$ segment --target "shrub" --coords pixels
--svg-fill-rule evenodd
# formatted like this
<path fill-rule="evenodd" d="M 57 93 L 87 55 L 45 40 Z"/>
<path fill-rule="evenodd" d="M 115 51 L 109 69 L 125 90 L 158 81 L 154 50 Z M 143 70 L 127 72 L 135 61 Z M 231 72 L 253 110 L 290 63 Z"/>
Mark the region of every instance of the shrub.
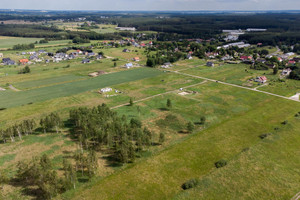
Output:
<path fill-rule="evenodd" d="M 220 168 L 226 166 L 227 165 L 227 161 L 223 159 L 220 160 L 215 163 L 216 168 Z"/>
<path fill-rule="evenodd" d="M 269 136 L 270 135 L 272 134 L 270 133 L 267 133 L 259 135 L 259 138 L 263 139 Z"/>
<path fill-rule="evenodd" d="M 284 125 L 288 124 L 288 121 L 286 120 L 281 123 Z"/>
<path fill-rule="evenodd" d="M 186 190 L 192 188 L 197 187 L 195 186 L 199 185 L 199 180 L 195 178 L 189 180 L 183 184 L 182 183 L 182 187 L 181 185 L 182 189 Z"/>

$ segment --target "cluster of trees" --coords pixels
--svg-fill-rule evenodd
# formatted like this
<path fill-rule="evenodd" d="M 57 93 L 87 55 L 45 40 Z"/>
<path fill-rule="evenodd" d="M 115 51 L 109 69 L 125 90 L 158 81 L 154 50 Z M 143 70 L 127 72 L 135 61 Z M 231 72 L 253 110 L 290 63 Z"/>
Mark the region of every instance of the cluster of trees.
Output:
<path fill-rule="evenodd" d="M 25 66 L 25 67 L 21 69 L 21 70 L 17 73 L 22 74 L 30 73 L 31 70 L 30 70 L 29 66 Z"/>
<path fill-rule="evenodd" d="M 150 130 L 143 126 L 141 121 L 133 118 L 128 122 L 125 116 L 119 117 L 116 112 L 112 111 L 104 104 L 93 108 L 77 108 L 70 111 L 70 121 L 74 127 L 71 133 L 73 137 L 78 138 L 81 148 L 87 148 L 109 150 L 114 158 L 119 162 L 124 163 L 133 162 L 136 157 L 136 153 L 139 152 L 153 144 L 153 134 Z"/>
<path fill-rule="evenodd" d="M 63 122 L 60 117 L 57 113 L 52 113 L 48 115 L 40 120 L 40 123 L 41 127 L 44 131 L 45 134 L 47 132 L 45 131 L 52 132 L 55 128 L 56 133 L 60 132 L 59 131 L 59 128 L 63 127 Z"/>
<path fill-rule="evenodd" d="M 289 67 L 293 70 L 292 71 L 289 76 L 290 79 L 300 80 L 300 68 L 299 64 L 297 65 Z"/>
<path fill-rule="evenodd" d="M 2 129 L 0 132 L 0 141 L 3 141 L 1 142 L 5 143 L 8 141 L 15 142 L 15 138 L 17 137 L 21 140 L 22 140 L 22 136 L 25 135 L 33 134 L 37 124 L 36 124 L 35 120 L 25 120 L 21 122 L 21 123 L 13 125 L 6 129 Z"/>
<path fill-rule="evenodd" d="M 84 43 L 90 43 L 90 40 L 88 39 L 82 38 L 78 36 L 76 37 L 72 40 L 72 42 L 77 44 Z"/>
<path fill-rule="evenodd" d="M 32 42 L 31 44 L 18 44 L 13 46 L 13 50 L 24 50 L 31 49 L 35 48 L 35 46 Z"/>

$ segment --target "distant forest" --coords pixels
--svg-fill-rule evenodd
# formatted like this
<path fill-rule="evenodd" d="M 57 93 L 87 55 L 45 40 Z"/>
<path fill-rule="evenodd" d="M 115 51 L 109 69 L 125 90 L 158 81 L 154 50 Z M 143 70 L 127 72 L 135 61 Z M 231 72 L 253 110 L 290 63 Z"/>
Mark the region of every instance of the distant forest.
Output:
<path fill-rule="evenodd" d="M 135 12 L 124 13 L 120 12 L 72 12 L 66 11 L 42 13 L 43 12 L 31 11 L 16 12 L 0 11 L 0 21 L 9 20 L 22 20 L 35 22 L 42 21 L 58 20 L 73 21 L 83 17 L 88 21 L 94 21 L 98 23 L 113 24 L 120 26 L 136 27 L 138 31 L 155 31 L 161 33 L 167 34 L 167 36 L 162 34 L 160 40 L 170 40 L 196 38 L 207 39 L 214 38 L 221 33 L 223 29 L 236 29 L 259 28 L 264 28 L 268 29 L 268 33 L 252 33 L 243 35 L 240 39 L 249 41 L 251 43 L 263 42 L 272 45 L 282 42 L 285 44 L 293 44 L 299 42 L 300 20 L 300 13 L 250 13 L 246 14 L 230 13 L 207 13 L 209 14 L 193 13 L 188 14 L 173 12 L 175 13 Z M 72 39 L 79 35 L 80 37 L 88 39 L 116 39 L 122 36 L 131 36 L 130 33 L 98 34 L 93 32 L 87 33 L 82 33 L 59 30 L 55 27 L 47 27 L 39 25 L 0 25 L 0 35 L 12 36 L 35 37 L 40 37 L 60 39 Z"/>

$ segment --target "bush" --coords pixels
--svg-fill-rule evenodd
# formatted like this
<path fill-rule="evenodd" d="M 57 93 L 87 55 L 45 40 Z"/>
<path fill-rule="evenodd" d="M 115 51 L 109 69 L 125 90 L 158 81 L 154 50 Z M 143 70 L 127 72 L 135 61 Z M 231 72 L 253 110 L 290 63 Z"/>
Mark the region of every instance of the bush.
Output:
<path fill-rule="evenodd" d="M 199 180 L 195 178 L 189 180 L 183 184 L 182 183 L 182 187 L 181 185 L 182 189 L 186 190 L 192 188 L 197 187 L 195 186 L 199 185 Z"/>
<path fill-rule="evenodd" d="M 223 159 L 220 160 L 215 163 L 216 168 L 220 168 L 226 166 L 227 165 L 227 161 Z"/>
<path fill-rule="evenodd" d="M 288 121 L 286 120 L 281 123 L 284 125 L 288 124 Z"/>
<path fill-rule="evenodd" d="M 267 133 L 259 135 L 259 138 L 262 139 L 266 138 L 267 137 L 272 134 L 270 133 Z"/>

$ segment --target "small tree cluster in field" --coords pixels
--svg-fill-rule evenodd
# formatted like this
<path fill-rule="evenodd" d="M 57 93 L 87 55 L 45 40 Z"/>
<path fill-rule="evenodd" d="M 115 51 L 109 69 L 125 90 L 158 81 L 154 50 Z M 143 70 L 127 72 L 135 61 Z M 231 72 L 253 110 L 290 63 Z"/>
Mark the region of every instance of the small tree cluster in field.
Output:
<path fill-rule="evenodd" d="M 204 125 L 206 121 L 206 117 L 204 116 L 203 115 L 200 119 L 200 124 Z"/>
<path fill-rule="evenodd" d="M 270 135 L 272 134 L 270 133 L 267 133 L 259 135 L 260 140 L 261 139 L 264 139 Z"/>
<path fill-rule="evenodd" d="M 192 122 L 188 122 L 187 125 L 187 129 L 189 133 L 192 133 L 194 129 L 194 124 Z"/>
<path fill-rule="evenodd" d="M 182 189 L 186 190 L 189 189 L 196 187 L 198 184 L 199 186 L 199 180 L 195 178 L 189 180 L 183 184 L 182 183 L 182 187 L 181 185 Z"/>
<path fill-rule="evenodd" d="M 172 107 L 172 103 L 170 99 L 167 99 L 167 104 L 166 102 L 167 109 L 171 109 Z"/>
<path fill-rule="evenodd" d="M 286 120 L 281 123 L 284 125 L 288 124 L 288 120 Z"/>
<path fill-rule="evenodd" d="M 295 117 L 300 117 L 300 112 L 299 112 L 295 114 Z"/>
<path fill-rule="evenodd" d="M 32 134 L 36 127 L 36 122 L 33 120 L 25 120 L 18 124 L 16 124 L 6 129 L 0 130 L 0 141 L 3 141 L 5 144 L 9 139 L 11 142 L 15 142 L 15 138 L 18 137 L 21 141 L 23 136 L 23 135 L 27 135 Z"/>
<path fill-rule="evenodd" d="M 227 161 L 223 159 L 220 160 L 215 163 L 216 168 L 220 168 L 226 166 L 227 165 Z"/>
<path fill-rule="evenodd" d="M 119 117 L 116 112 L 112 111 L 104 104 L 91 109 L 87 108 L 78 108 L 70 111 L 70 118 L 73 128 L 71 134 L 79 140 L 81 146 L 87 149 L 91 148 L 98 149 L 109 148 L 112 155 L 118 162 L 123 163 L 134 162 L 136 155 L 136 153 L 141 151 L 147 147 L 153 145 L 153 133 L 147 128 L 143 126 L 141 121 L 134 118 L 128 123 L 125 116 Z"/>
<path fill-rule="evenodd" d="M 55 127 L 55 129 L 58 134 L 59 128 L 63 126 L 63 123 L 60 117 L 57 113 L 50 113 L 52 114 L 48 115 L 40 120 L 40 124 L 42 128 L 44 131 L 45 134 L 47 132 L 45 131 L 51 132 Z"/>
<path fill-rule="evenodd" d="M 17 73 L 22 74 L 30 73 L 31 70 L 30 70 L 29 66 L 26 66 Z"/>

